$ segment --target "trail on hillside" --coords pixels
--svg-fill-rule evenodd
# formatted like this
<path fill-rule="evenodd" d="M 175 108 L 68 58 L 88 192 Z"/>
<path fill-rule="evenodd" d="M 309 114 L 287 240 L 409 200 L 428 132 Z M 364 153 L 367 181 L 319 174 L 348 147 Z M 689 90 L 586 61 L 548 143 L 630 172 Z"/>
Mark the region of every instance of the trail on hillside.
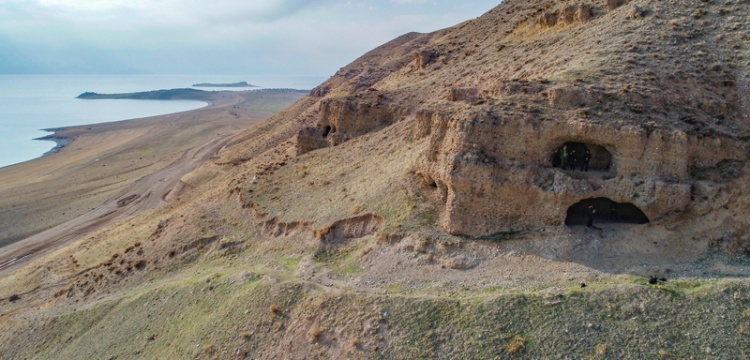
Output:
<path fill-rule="evenodd" d="M 81 216 L 3 248 L 0 254 L 0 276 L 5 274 L 31 261 L 60 248 L 85 235 L 124 218 L 136 215 L 165 203 L 164 199 L 169 192 L 177 183 L 182 176 L 193 170 L 201 163 L 215 155 L 221 148 L 225 146 L 235 133 L 231 132 L 220 136 L 203 145 L 191 148 L 186 151 L 176 160 L 164 168 L 140 179 L 114 197 Z"/>

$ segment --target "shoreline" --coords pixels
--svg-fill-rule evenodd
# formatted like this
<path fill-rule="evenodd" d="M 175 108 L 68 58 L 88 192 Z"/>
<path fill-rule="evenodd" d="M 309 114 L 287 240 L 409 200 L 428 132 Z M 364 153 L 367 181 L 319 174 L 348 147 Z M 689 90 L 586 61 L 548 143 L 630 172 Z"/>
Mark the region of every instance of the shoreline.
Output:
<path fill-rule="evenodd" d="M 142 117 L 77 125 L 40 129 L 40 131 L 50 132 L 51 134 L 31 139 L 34 141 L 51 141 L 56 143 L 53 147 L 40 155 L 21 161 L 11 164 L 0 166 L 0 169 L 18 165 L 30 161 L 47 157 L 58 153 L 75 141 L 76 136 L 61 135 L 61 133 L 70 131 L 75 132 L 94 130 L 98 127 L 159 117 L 187 113 L 209 109 L 216 106 L 220 106 L 221 102 L 236 95 L 242 95 L 243 93 L 266 92 L 273 94 L 281 92 L 291 92 L 306 93 L 310 91 L 303 89 L 281 88 L 269 88 L 267 89 L 250 89 L 239 91 L 228 90 L 212 91 L 200 91 L 198 97 L 188 99 L 182 98 L 156 99 L 148 99 L 130 98 L 126 97 L 134 94 L 155 93 L 153 92 L 114 94 L 125 100 L 152 101 L 182 101 L 186 100 L 203 102 L 205 105 L 197 108 L 169 113 L 153 115 Z M 98 100 L 96 99 L 83 99 L 86 100 Z"/>
<path fill-rule="evenodd" d="M 90 125 L 49 128 L 53 133 L 43 136 L 41 140 L 54 141 L 56 156 L 45 156 L 0 169 L 0 263 L 4 266 L 0 271 L 1 276 L 75 240 L 106 224 L 158 206 L 164 202 L 167 194 L 176 194 L 172 190 L 182 176 L 218 153 L 238 132 L 271 116 L 276 111 L 267 111 L 271 105 L 282 109 L 299 100 L 304 94 L 290 91 L 265 93 L 251 92 L 229 92 L 211 97 L 213 105 L 185 112 Z M 124 205 L 121 199 L 130 197 L 134 194 L 139 195 L 135 200 Z M 64 149 L 74 143 L 72 148 Z"/>
<path fill-rule="evenodd" d="M 60 152 L 64 148 L 72 143 L 74 140 L 67 136 L 60 135 L 61 132 L 71 129 L 85 128 L 90 131 L 93 127 L 109 124 L 118 123 L 163 116 L 172 115 L 191 112 L 209 108 L 215 105 L 215 98 L 197 99 L 168 99 L 162 100 L 140 99 L 130 99 L 122 98 L 126 100 L 153 101 L 182 101 L 187 100 L 203 102 L 205 105 L 197 108 L 186 110 L 140 117 L 94 123 L 61 127 L 38 129 L 41 131 L 49 132 L 52 134 L 30 139 L 33 141 L 51 141 L 55 143 L 53 147 L 40 155 L 21 161 L 3 166 L 0 166 L 0 169 L 13 166 L 37 159 L 43 158 Z M 218 91 L 212 94 L 219 93 Z"/>
<path fill-rule="evenodd" d="M 41 131 L 47 131 L 53 133 L 45 136 L 32 139 L 32 140 L 45 141 L 51 141 L 55 142 L 55 146 L 37 158 L 48 156 L 59 152 L 65 147 L 70 144 L 71 141 L 68 137 L 56 135 L 60 132 L 65 130 L 65 128 L 57 128 L 53 129 L 41 129 Z M 11 166 L 16 164 L 11 164 Z"/>
<path fill-rule="evenodd" d="M 56 143 L 51 149 L 36 157 L 17 163 L 8 165 L 3 167 L 12 166 L 24 162 L 49 156 L 57 153 L 74 141 L 67 136 L 59 135 L 62 132 L 72 128 L 79 128 L 86 127 L 87 130 L 91 130 L 93 127 L 108 124 L 132 121 L 142 119 L 185 113 L 209 108 L 215 104 L 213 100 L 205 99 L 196 99 L 193 101 L 199 101 L 205 103 L 205 105 L 194 109 L 154 115 L 143 117 L 126 119 L 79 125 L 55 128 L 50 128 L 40 129 L 40 131 L 51 132 L 51 134 L 36 138 L 30 139 L 33 141 L 51 141 Z M 131 100 L 148 101 L 182 101 L 186 99 L 149 100 L 148 99 L 133 99 Z"/>

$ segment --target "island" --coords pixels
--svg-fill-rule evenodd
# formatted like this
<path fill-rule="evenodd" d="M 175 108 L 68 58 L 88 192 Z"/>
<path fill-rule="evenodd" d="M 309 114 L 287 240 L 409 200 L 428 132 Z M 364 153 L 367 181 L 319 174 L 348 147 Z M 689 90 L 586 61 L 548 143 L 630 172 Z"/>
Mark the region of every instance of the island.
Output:
<path fill-rule="evenodd" d="M 198 83 L 191 85 L 194 87 L 258 87 L 258 86 L 250 84 L 245 81 L 239 81 L 241 82 L 229 83 Z"/>

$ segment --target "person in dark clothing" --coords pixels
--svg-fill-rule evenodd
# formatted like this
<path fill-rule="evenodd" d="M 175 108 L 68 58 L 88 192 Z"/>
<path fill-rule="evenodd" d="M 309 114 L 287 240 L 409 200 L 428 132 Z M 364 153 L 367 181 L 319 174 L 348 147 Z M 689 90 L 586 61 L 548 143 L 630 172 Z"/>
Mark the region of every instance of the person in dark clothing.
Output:
<path fill-rule="evenodd" d="M 587 148 L 584 154 L 583 159 L 581 166 L 581 171 L 585 171 L 586 172 L 588 171 L 589 163 L 591 159 L 591 153 Z"/>
<path fill-rule="evenodd" d="M 559 151 L 560 164 L 563 171 L 566 167 L 568 160 L 568 154 L 567 147 L 565 144 Z"/>
<path fill-rule="evenodd" d="M 575 150 L 571 150 L 569 157 L 569 166 L 571 170 L 575 170 L 576 162 L 576 154 Z"/>
<path fill-rule="evenodd" d="M 593 205 L 589 205 L 586 212 L 587 218 L 587 227 L 591 228 L 595 227 L 593 225 L 594 216 L 596 212 L 596 210 Z"/>

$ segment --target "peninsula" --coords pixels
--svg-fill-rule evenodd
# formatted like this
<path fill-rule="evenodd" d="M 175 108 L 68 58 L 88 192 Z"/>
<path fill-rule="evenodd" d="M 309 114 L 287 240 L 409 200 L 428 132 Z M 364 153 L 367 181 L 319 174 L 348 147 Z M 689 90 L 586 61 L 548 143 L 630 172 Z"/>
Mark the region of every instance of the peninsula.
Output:
<path fill-rule="evenodd" d="M 210 96 L 212 92 L 188 88 L 176 88 L 178 89 L 159 90 L 129 93 L 109 94 L 101 94 L 94 92 L 85 92 L 76 97 L 79 99 L 125 99 L 148 100 L 204 100 Z"/>
<path fill-rule="evenodd" d="M 259 86 L 247 83 L 246 81 L 239 81 L 241 82 L 229 83 L 198 83 L 191 85 L 194 87 L 259 87 Z"/>

